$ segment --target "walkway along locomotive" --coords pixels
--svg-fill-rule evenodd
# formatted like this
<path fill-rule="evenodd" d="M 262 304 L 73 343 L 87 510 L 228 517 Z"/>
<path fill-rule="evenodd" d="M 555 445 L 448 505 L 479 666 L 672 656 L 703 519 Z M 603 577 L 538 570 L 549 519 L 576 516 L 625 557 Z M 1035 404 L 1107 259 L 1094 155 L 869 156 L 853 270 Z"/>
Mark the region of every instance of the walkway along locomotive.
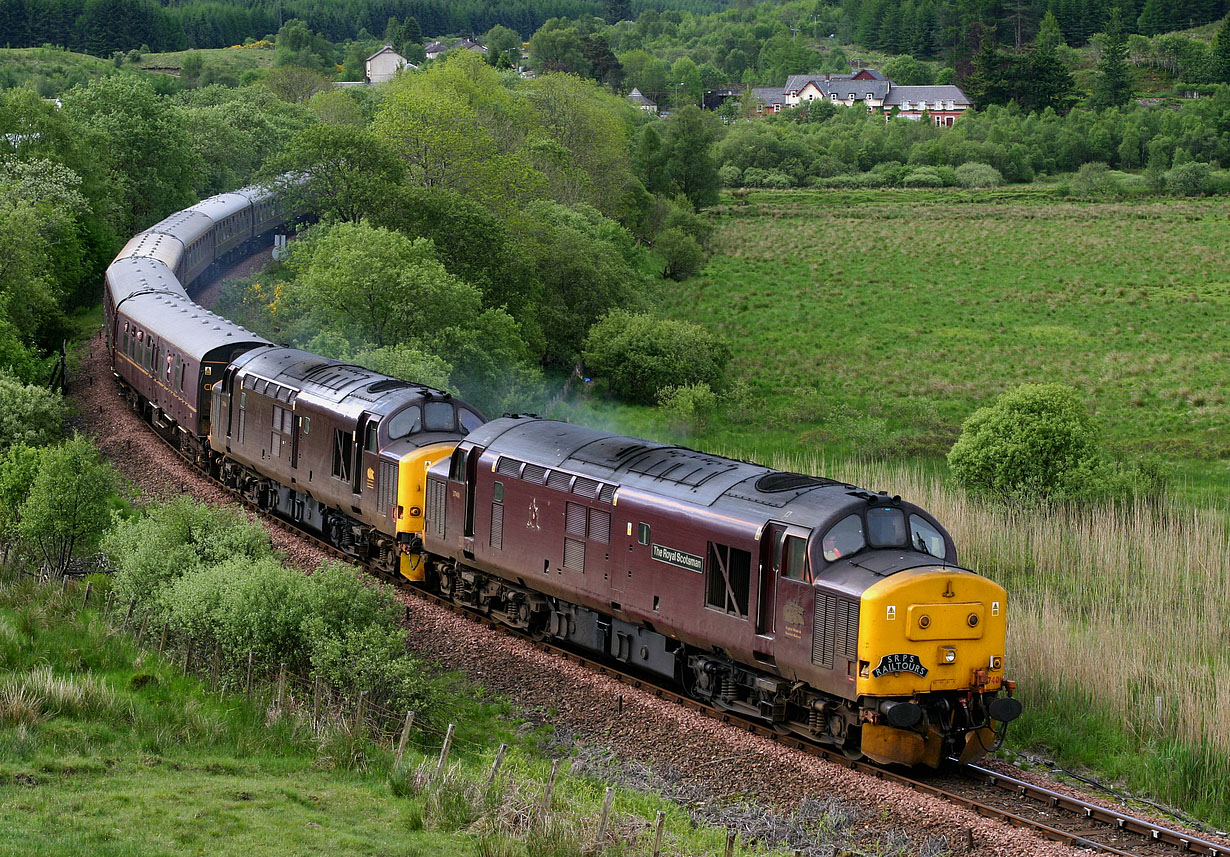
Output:
<path fill-rule="evenodd" d="M 220 260 L 264 242 L 287 218 L 267 192 L 247 189 L 214 197 L 158 223 L 129 242 L 106 272 L 106 337 L 114 373 L 127 399 L 155 429 L 176 442 L 203 469 L 258 506 L 319 535 L 360 561 L 429 588 L 538 637 L 567 641 L 679 682 L 695 697 L 879 762 L 935 765 L 950 754 L 973 760 L 992 748 L 998 730 L 1022 711 L 1004 674 L 1006 594 L 1002 587 L 958 566 L 955 545 L 940 524 L 916 505 L 849 485 L 554 421 L 510 415 L 490 422 L 450 394 L 270 342 L 193 304 L 185 288 Z"/>

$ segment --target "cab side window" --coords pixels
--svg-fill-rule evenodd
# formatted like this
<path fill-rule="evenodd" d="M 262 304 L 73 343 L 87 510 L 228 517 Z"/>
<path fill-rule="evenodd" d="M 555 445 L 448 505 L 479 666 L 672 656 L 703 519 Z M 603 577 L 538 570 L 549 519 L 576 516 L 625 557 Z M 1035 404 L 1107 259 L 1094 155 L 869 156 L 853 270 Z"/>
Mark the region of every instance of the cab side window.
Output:
<path fill-rule="evenodd" d="M 788 579 L 807 582 L 811 580 L 807 562 L 806 543 L 804 539 L 794 536 L 786 536 L 782 547 L 781 570 L 782 576 Z"/>

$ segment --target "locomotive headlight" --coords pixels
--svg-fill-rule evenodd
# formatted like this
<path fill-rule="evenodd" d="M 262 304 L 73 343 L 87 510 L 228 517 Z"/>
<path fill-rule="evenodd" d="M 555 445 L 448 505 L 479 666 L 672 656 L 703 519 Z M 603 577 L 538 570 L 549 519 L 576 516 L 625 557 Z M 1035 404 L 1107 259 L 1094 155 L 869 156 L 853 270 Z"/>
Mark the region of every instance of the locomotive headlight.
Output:
<path fill-rule="evenodd" d="M 991 656 L 989 664 L 989 668 L 992 670 L 1000 670 L 1002 667 L 1002 656 Z"/>
<path fill-rule="evenodd" d="M 939 653 L 941 661 L 946 664 L 951 664 L 956 662 L 956 653 L 955 648 L 945 646 L 940 648 L 940 652 Z"/>

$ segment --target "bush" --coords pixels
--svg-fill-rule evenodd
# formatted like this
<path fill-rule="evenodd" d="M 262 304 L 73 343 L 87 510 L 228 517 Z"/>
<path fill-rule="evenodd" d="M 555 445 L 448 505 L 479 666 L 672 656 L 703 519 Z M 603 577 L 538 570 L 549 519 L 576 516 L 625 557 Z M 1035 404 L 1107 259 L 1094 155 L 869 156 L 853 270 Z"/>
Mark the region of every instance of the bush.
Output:
<path fill-rule="evenodd" d="M 1003 394 L 991 405 L 979 409 L 963 423 L 961 434 L 947 456 L 953 477 L 969 491 L 1019 500 L 1075 499 L 1103 492 L 1108 474 L 1099 443 L 1099 431 L 1073 388 L 1057 384 L 1020 386 Z"/>
<path fill-rule="evenodd" d="M 944 183 L 941 177 L 934 168 L 928 167 L 923 167 L 914 170 L 907 175 L 902 181 L 903 187 L 922 188 L 927 188 L 942 187 Z"/>
<path fill-rule="evenodd" d="M 729 164 L 719 167 L 718 174 L 724 187 L 731 188 L 741 186 L 743 179 L 742 171 L 736 166 Z"/>
<path fill-rule="evenodd" d="M 794 186 L 795 182 L 789 175 L 779 172 L 770 172 L 764 179 L 764 187 L 772 189 L 788 189 Z"/>
<path fill-rule="evenodd" d="M 666 414 L 672 426 L 690 433 L 703 432 L 709 427 L 710 420 L 717 404 L 717 397 L 707 383 L 701 382 L 694 384 L 665 387 L 658 392 L 658 401 L 660 409 Z"/>
<path fill-rule="evenodd" d="M 967 162 L 957 167 L 955 171 L 956 182 L 960 187 L 971 188 L 997 187 L 1003 184 L 1003 177 L 997 169 L 990 165 L 977 162 Z"/>
<path fill-rule="evenodd" d="M 102 541 L 102 548 L 115 568 L 114 587 L 118 597 L 147 605 L 159 603 L 168 588 L 181 576 L 201 571 L 232 558 L 242 558 L 253 564 L 274 556 L 268 536 L 258 525 L 236 510 L 195 503 L 191 498 L 181 497 L 169 503 L 152 507 L 142 517 L 117 523 Z"/>
<path fill-rule="evenodd" d="M 668 228 L 659 235 L 654 244 L 654 249 L 660 253 L 664 261 L 663 277 L 678 281 L 684 280 L 699 272 L 705 261 L 705 254 L 697 240 L 680 228 Z"/>
<path fill-rule="evenodd" d="M 1209 164 L 1203 163 L 1190 162 L 1176 166 L 1165 172 L 1163 178 L 1167 192 L 1174 195 L 1195 196 L 1207 193 L 1211 185 L 1211 169 Z"/>
<path fill-rule="evenodd" d="M 57 393 L 38 386 L 24 384 L 6 373 L 0 371 L 0 450 L 19 443 L 35 446 L 50 444 L 59 439 L 67 409 L 62 397 Z"/>
<path fill-rule="evenodd" d="M 658 319 L 649 315 L 616 311 L 606 316 L 591 328 L 583 352 L 584 363 L 595 375 L 605 378 L 616 395 L 629 400 L 646 404 L 653 403 L 660 388 L 706 382 L 712 390 L 720 387 L 731 352 L 726 343 L 699 326 L 688 322 Z"/>
<path fill-rule="evenodd" d="M 85 438 L 76 437 L 42 453 L 38 471 L 30 484 L 28 495 L 21 507 L 17 530 L 23 552 L 37 560 L 42 567 L 57 575 L 64 575 L 73 559 L 93 554 L 110 520 L 110 500 L 115 487 L 115 476 L 110 464 L 102 459 L 93 444 Z"/>
<path fill-rule="evenodd" d="M 1095 196 L 1111 194 L 1115 189 L 1115 183 L 1106 164 L 1099 162 L 1091 162 L 1082 165 L 1068 183 L 1071 193 L 1077 196 Z"/>

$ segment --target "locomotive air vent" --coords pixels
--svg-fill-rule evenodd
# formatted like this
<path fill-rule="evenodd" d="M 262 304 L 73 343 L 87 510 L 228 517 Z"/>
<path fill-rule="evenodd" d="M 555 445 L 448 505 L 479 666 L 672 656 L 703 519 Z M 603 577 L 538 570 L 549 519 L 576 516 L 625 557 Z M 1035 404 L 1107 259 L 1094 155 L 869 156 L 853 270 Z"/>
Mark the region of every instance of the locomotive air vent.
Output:
<path fill-rule="evenodd" d="M 755 489 L 764 493 L 774 493 L 841 484 L 833 480 L 801 474 L 782 472 L 767 473 L 755 482 Z"/>
<path fill-rule="evenodd" d="M 375 382 L 368 387 L 368 391 L 374 393 L 378 393 L 400 388 L 408 387 L 412 386 L 407 382 L 392 378 L 388 378 Z"/>

